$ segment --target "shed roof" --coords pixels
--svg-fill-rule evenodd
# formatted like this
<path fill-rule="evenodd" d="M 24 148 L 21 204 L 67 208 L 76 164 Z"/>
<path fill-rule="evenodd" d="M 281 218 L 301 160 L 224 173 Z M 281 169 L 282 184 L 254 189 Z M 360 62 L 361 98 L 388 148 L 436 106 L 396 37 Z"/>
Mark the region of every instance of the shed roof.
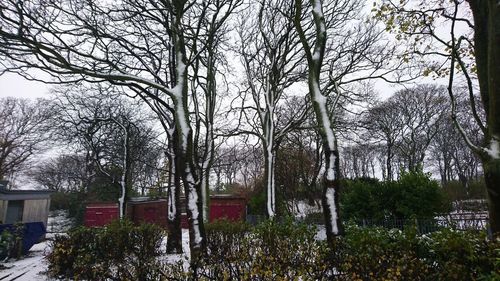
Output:
<path fill-rule="evenodd" d="M 48 190 L 9 190 L 2 187 L 0 187 L 0 200 L 25 200 L 42 199 L 46 199 L 50 198 L 50 195 L 55 192 L 54 191 Z"/>

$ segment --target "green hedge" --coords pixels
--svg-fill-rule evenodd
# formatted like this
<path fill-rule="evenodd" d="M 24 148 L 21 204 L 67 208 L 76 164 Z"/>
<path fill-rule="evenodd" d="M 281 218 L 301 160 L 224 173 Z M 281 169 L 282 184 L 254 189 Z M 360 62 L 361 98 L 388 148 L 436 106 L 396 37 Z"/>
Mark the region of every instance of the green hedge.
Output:
<path fill-rule="evenodd" d="M 481 232 L 454 231 L 446 229 L 427 235 L 418 235 L 415 228 L 410 228 L 404 231 L 375 228 L 361 228 L 348 224 L 346 237 L 339 237 L 335 242 L 335 250 L 331 252 L 324 242 L 315 240 L 316 229 L 310 226 L 288 220 L 280 223 L 267 221 L 253 228 L 244 225 L 219 222 L 207 227 L 209 254 L 196 261 L 192 261 L 189 272 L 182 268 L 182 264 L 165 265 L 164 269 L 170 277 L 182 280 L 361 280 L 499 280 L 500 264 L 500 240 L 491 241 Z"/>
<path fill-rule="evenodd" d="M 149 224 L 134 226 L 130 221 L 116 221 L 103 228 L 90 228 L 80 227 L 73 230 L 66 235 L 56 236 L 52 244 L 52 252 L 47 255 L 49 275 L 54 277 L 90 280 L 157 280 L 160 264 L 157 258 L 162 254 L 161 243 L 165 234 L 163 230 L 157 226 Z"/>
<path fill-rule="evenodd" d="M 346 236 L 335 239 L 333 251 L 328 248 L 325 242 L 316 240 L 317 231 L 314 226 L 289 220 L 277 221 L 266 221 L 255 227 L 242 223 L 235 223 L 220 221 L 206 226 L 208 253 L 189 263 L 182 259 L 175 263 L 161 262 L 158 257 L 162 254 L 159 250 L 163 232 L 151 225 L 136 227 L 127 222 L 117 222 L 105 229 L 94 229 L 80 228 L 65 236 L 58 236 L 54 243 L 53 252 L 48 256 L 49 272 L 53 276 L 68 278 L 94 280 L 302 280 L 500 280 L 500 240 L 488 240 L 484 232 L 456 231 L 445 229 L 426 235 L 418 235 L 415 228 L 409 228 L 404 231 L 365 227 L 361 228 L 351 225 L 346 225 Z"/>

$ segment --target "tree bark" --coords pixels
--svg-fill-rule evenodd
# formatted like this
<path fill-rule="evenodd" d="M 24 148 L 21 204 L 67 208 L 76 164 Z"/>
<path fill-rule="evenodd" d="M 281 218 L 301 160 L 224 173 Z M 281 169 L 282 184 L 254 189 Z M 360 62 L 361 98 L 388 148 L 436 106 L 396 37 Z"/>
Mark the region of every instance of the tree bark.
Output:
<path fill-rule="evenodd" d="M 469 4 L 473 14 L 474 20 L 474 47 L 476 59 L 477 72 L 480 88 L 481 98 L 486 114 L 486 124 L 487 129 L 482 149 L 479 152 L 485 176 L 485 182 L 487 189 L 489 208 L 489 220 L 491 230 L 494 236 L 500 236 L 500 137 L 500 23 L 500 6 L 497 0 L 468 0 Z"/>
<path fill-rule="evenodd" d="M 180 205 L 180 197 L 181 179 L 175 168 L 176 163 L 173 153 L 174 142 L 176 142 L 176 133 L 174 132 L 169 143 L 169 152 L 167 153 L 169 162 L 169 171 L 167 203 L 167 226 L 169 232 L 167 242 L 167 254 L 183 253 L 182 244 L 182 237 Z"/>

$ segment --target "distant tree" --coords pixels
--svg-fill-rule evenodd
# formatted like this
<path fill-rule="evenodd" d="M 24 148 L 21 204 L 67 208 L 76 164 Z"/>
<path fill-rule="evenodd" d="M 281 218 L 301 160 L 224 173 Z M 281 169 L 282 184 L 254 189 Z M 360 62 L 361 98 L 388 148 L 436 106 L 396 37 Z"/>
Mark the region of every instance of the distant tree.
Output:
<path fill-rule="evenodd" d="M 400 109 L 394 99 L 390 99 L 369 109 L 361 122 L 363 126 L 367 129 L 368 138 L 384 146 L 385 150 L 385 169 L 384 178 L 392 181 L 394 173 L 393 164 L 393 159 L 396 152 L 396 145 L 403 132 L 404 124 Z"/>
<path fill-rule="evenodd" d="M 2 3 L 0 17 L 0 54 L 3 60 L 1 72 L 16 72 L 30 79 L 36 79 L 27 72 L 25 68 L 37 68 L 51 75 L 54 80 L 43 80 L 50 83 L 70 83 L 76 81 L 107 82 L 124 87 L 133 92 L 157 113 L 166 134 L 171 136 L 171 149 L 166 153 L 174 156 L 170 162 L 175 164 L 173 185 L 169 189 L 173 195 L 168 205 L 176 219 L 169 220 L 170 228 L 175 230 L 168 242 L 168 249 L 172 252 L 182 252 L 180 214 L 177 214 L 180 190 L 182 186 L 187 197 L 186 208 L 189 222 L 191 255 L 196 256 L 204 251 L 206 242 L 203 221 L 203 195 L 195 164 L 195 151 L 189 103 L 192 98 L 189 91 L 191 66 L 197 61 L 232 13 L 242 1 L 156 1 L 151 0 L 106 2 L 82 2 L 77 0 L 63 1 L 38 1 L 23 2 L 9 0 Z"/>
<path fill-rule="evenodd" d="M 88 178 L 88 173 L 86 173 L 86 164 L 85 157 L 75 154 L 66 154 L 41 161 L 39 164 L 33 166 L 27 174 L 30 179 L 43 188 L 59 192 L 84 191 L 84 187 L 89 186 L 91 179 Z"/>
<path fill-rule="evenodd" d="M 132 180 L 135 168 L 148 149 L 155 140 L 157 135 L 147 124 L 149 117 L 143 113 L 139 104 L 126 100 L 115 87 L 105 87 L 99 84 L 95 85 L 80 84 L 76 86 L 60 88 L 53 106 L 58 109 L 55 118 L 57 124 L 55 124 L 58 136 L 69 145 L 88 151 L 97 169 L 96 173 L 101 174 L 120 186 L 121 191 L 119 200 L 120 212 L 120 218 L 125 215 L 125 204 L 133 184 Z"/>
<path fill-rule="evenodd" d="M 239 93 L 241 99 L 240 116 L 245 122 L 239 125 L 239 132 L 253 135 L 258 138 L 262 146 L 264 165 L 264 174 L 263 178 L 267 201 L 267 213 L 270 218 L 274 217 L 276 212 L 275 185 L 275 172 L 276 152 L 281 141 L 287 133 L 302 122 L 309 107 L 304 100 L 296 98 L 291 101 L 295 106 L 291 111 L 284 102 L 289 99 L 293 88 L 299 82 L 304 80 L 303 52 L 299 49 L 300 44 L 292 21 L 288 20 L 293 17 L 294 9 L 293 2 L 287 1 L 261 1 L 257 4 L 251 5 L 247 11 L 241 15 L 240 26 L 236 29 L 239 36 L 238 53 L 245 71 L 245 89 Z M 286 111 L 286 116 L 280 113 Z M 256 14 L 252 9 L 258 10 Z"/>
<path fill-rule="evenodd" d="M 433 141 L 430 150 L 430 155 L 431 159 L 437 167 L 441 176 L 441 182 L 444 185 L 453 180 L 458 180 L 467 191 L 469 182 L 475 180 L 482 172 L 481 165 L 479 157 L 470 150 L 464 140 L 462 139 L 458 130 L 453 124 L 453 120 L 449 117 L 447 117 Z M 463 101 L 457 104 L 457 110 L 462 127 L 473 140 L 476 143 L 480 142 L 481 133 L 479 128 L 467 116 L 467 106 Z"/>
<path fill-rule="evenodd" d="M 443 124 L 445 115 L 444 114 L 446 107 L 446 88 L 433 85 L 420 85 L 413 88 L 406 89 L 396 92 L 392 98 L 396 103 L 400 111 L 399 118 L 403 124 L 403 131 L 396 145 L 397 152 L 404 161 L 405 168 L 411 171 L 415 171 L 423 166 L 427 151 L 433 139 L 440 129 Z"/>
<path fill-rule="evenodd" d="M 47 101 L 42 100 L 30 101 L 26 99 L 10 98 L 0 98 L 0 179 L 6 178 L 21 170 L 27 166 L 31 158 L 39 154 L 47 148 L 48 132 L 48 123 L 46 122 L 51 116 Z"/>
<path fill-rule="evenodd" d="M 341 170 L 343 171 L 342 175 L 343 177 L 358 178 L 363 178 L 376 177 L 375 173 L 376 173 L 375 169 L 377 160 L 376 157 L 379 151 L 378 147 L 376 145 L 364 144 L 360 144 L 358 145 L 352 145 L 352 146 L 343 148 L 342 151 L 343 156 L 341 160 Z"/>
<path fill-rule="evenodd" d="M 467 145 L 481 160 L 483 166 L 485 182 L 488 190 L 489 216 L 491 229 L 495 236 L 500 236 L 500 166 L 500 117 L 498 113 L 500 106 L 500 40 L 498 35 L 500 31 L 500 6 L 496 0 L 463 0 L 452 1 L 417 1 L 413 6 L 407 1 L 394 2 L 390 1 L 383 1 L 380 5 L 375 7 L 375 16 L 384 20 L 386 24 L 386 30 L 396 33 L 396 38 L 408 43 L 409 55 L 432 60 L 429 66 L 424 70 L 423 75 L 433 75 L 448 78 L 448 92 L 451 103 L 451 118 Z M 482 140 L 478 143 L 474 143 L 474 135 L 468 134 L 457 116 L 457 104 L 458 98 L 455 89 L 456 84 L 466 85 L 469 109 L 468 119 L 473 120 L 480 129 Z M 481 118 L 478 107 L 482 107 L 485 113 L 485 119 Z M 446 26 L 447 32 L 438 31 L 442 26 Z M 479 95 L 481 102 L 475 102 Z"/>

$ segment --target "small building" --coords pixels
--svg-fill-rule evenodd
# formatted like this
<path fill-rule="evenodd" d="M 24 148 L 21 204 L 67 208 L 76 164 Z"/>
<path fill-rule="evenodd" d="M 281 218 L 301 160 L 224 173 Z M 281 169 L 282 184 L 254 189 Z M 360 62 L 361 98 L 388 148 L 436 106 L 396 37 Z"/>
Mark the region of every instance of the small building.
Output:
<path fill-rule="evenodd" d="M 119 212 L 118 203 L 90 203 L 86 207 L 84 218 L 84 225 L 88 227 L 92 227 L 103 226 L 119 218 Z"/>
<path fill-rule="evenodd" d="M 127 211 L 127 216 L 132 222 L 137 223 L 148 223 L 155 224 L 162 227 L 166 229 L 167 227 L 167 199 L 160 199 L 152 200 L 146 197 L 139 197 L 137 198 L 131 198 L 127 204 L 126 213 Z"/>
<path fill-rule="evenodd" d="M 137 198 L 132 198 L 127 202 L 126 213 L 126 217 L 135 223 L 139 223 L 143 222 L 155 224 L 167 229 L 167 221 L 168 211 L 166 199 L 152 199 L 145 197 L 139 197 Z M 232 195 L 210 195 L 210 205 L 209 222 L 217 220 L 224 219 L 232 221 L 245 221 L 246 217 L 246 198 Z M 85 226 L 93 227 L 105 225 L 118 218 L 118 204 L 114 203 L 93 203 L 87 205 L 85 215 Z M 187 228 L 188 224 L 185 206 L 185 198 L 181 196 L 181 228 Z"/>
<path fill-rule="evenodd" d="M 10 190 L 6 189 L 6 183 L 4 180 L 0 185 L 0 224 L 13 224 L 19 222 L 25 223 L 38 222 L 42 222 L 46 228 L 50 205 L 50 196 L 54 191 L 42 190 Z"/>
<path fill-rule="evenodd" d="M 232 195 L 228 194 L 221 194 L 219 195 L 210 195 L 210 202 L 209 221 L 212 222 L 216 220 L 224 219 L 232 221 L 246 221 L 247 210 L 246 206 L 247 202 L 246 198 Z"/>

